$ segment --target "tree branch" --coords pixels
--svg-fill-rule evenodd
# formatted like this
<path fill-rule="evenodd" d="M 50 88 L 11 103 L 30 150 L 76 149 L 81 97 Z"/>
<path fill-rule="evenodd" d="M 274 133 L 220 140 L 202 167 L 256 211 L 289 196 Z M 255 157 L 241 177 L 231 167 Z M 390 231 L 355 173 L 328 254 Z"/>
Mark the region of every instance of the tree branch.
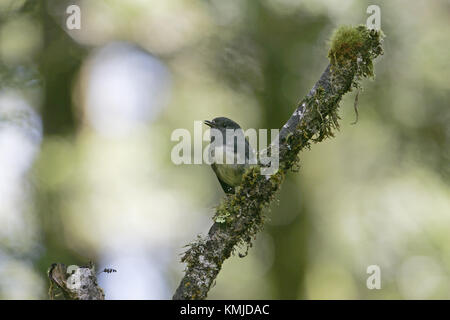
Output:
<path fill-rule="evenodd" d="M 365 26 L 352 27 L 344 26 L 336 30 L 332 38 L 329 54 L 330 63 L 308 95 L 301 101 L 292 115 L 280 131 L 279 150 L 280 167 L 277 173 L 269 177 L 260 174 L 261 165 L 250 169 L 246 173 L 241 184 L 233 195 L 226 196 L 216 210 L 214 218 L 215 222 L 205 237 L 198 236 L 197 240 L 191 243 L 181 260 L 187 264 L 184 276 L 172 299 L 206 299 L 209 290 L 214 283 L 224 261 L 241 245 L 246 246 L 248 250 L 258 231 L 262 229 L 264 222 L 262 209 L 269 204 L 280 187 L 286 173 L 298 165 L 298 153 L 302 150 L 310 147 L 311 142 L 318 142 L 333 135 L 333 131 L 339 127 L 337 113 L 340 101 L 343 95 L 355 88 L 359 89 L 361 80 L 366 77 L 373 77 L 373 60 L 382 53 L 381 43 L 383 36 L 381 31 L 368 30 Z"/>

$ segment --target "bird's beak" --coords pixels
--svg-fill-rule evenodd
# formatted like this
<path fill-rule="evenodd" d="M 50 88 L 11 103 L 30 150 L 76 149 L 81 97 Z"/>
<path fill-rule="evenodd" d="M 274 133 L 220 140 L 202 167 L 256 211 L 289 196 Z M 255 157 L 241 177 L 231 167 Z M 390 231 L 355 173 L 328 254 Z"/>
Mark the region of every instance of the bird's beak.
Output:
<path fill-rule="evenodd" d="M 212 128 L 213 126 L 214 128 L 214 122 L 208 120 L 204 120 L 204 123 L 208 126 Z"/>

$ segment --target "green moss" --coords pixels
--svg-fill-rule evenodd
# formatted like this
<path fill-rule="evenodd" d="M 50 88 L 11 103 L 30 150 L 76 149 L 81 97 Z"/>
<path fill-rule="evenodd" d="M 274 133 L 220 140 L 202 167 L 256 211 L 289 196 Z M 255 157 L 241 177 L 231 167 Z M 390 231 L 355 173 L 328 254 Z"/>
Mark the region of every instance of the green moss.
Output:
<path fill-rule="evenodd" d="M 364 37 L 362 32 L 356 28 L 349 26 L 342 26 L 336 29 L 331 38 L 331 42 L 329 51 L 328 56 L 332 64 L 335 64 L 341 62 L 346 59 L 356 59 L 357 54 L 362 47 L 364 43 Z"/>
<path fill-rule="evenodd" d="M 363 25 L 355 27 L 351 26 L 343 26 L 338 28 L 331 37 L 331 42 L 328 54 L 333 73 L 333 81 L 346 84 L 350 83 L 350 91 L 352 87 L 359 88 L 361 78 L 374 76 L 373 61 L 379 55 L 384 54 L 381 46 L 384 35 L 382 31 L 370 30 Z M 345 94 L 345 91 L 341 93 Z"/>

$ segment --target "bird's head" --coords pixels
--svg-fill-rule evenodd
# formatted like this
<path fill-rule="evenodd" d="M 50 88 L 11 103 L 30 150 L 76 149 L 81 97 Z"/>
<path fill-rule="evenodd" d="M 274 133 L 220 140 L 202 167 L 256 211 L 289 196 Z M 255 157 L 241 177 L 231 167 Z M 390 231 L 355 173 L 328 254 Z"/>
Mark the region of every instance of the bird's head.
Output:
<path fill-rule="evenodd" d="M 235 129 L 233 130 L 240 129 L 240 128 L 239 124 L 228 118 L 224 117 L 216 117 L 218 118 L 214 118 L 212 121 L 206 120 L 204 122 L 205 124 L 212 128 L 219 129 L 219 130 L 228 129 Z"/>

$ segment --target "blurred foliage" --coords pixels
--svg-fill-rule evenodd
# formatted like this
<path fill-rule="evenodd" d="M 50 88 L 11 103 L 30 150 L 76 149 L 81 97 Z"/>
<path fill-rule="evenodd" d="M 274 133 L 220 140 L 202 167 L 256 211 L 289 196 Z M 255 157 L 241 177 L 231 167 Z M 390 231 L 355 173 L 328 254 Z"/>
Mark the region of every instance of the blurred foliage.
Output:
<path fill-rule="evenodd" d="M 47 298 L 46 270 L 53 262 L 82 265 L 93 259 L 100 269 L 111 266 L 119 272 L 99 277 L 107 298 L 169 298 L 180 280 L 183 267 L 178 260 L 183 246 L 209 227 L 213 208 L 223 194 L 209 166 L 175 166 L 170 160 L 170 133 L 176 128 L 193 129 L 193 121 L 228 116 L 247 128 L 280 128 L 325 69 L 332 30 L 339 26 L 365 23 L 367 5 L 376 3 L 381 9 L 381 27 L 385 33 L 384 56 L 375 63 L 376 81 L 365 81 L 359 97 L 359 122 L 353 127 L 353 95 L 347 96 L 342 103 L 341 132 L 300 155 L 301 171 L 289 175 L 268 215 L 270 220 L 245 259 L 234 257 L 225 263 L 209 298 L 323 299 L 449 298 L 450 256 L 450 128 L 448 63 L 450 5 L 448 1 L 360 1 L 220 0 L 121 1 L 117 0 L 75 1 L 81 8 L 82 30 L 66 30 L 66 7 L 74 1 L 49 0 L 35 1 L 2 0 L 0 4 L 0 199 L 0 298 Z M 382 290 L 367 290 L 367 266 L 375 264 L 381 266 Z"/>

